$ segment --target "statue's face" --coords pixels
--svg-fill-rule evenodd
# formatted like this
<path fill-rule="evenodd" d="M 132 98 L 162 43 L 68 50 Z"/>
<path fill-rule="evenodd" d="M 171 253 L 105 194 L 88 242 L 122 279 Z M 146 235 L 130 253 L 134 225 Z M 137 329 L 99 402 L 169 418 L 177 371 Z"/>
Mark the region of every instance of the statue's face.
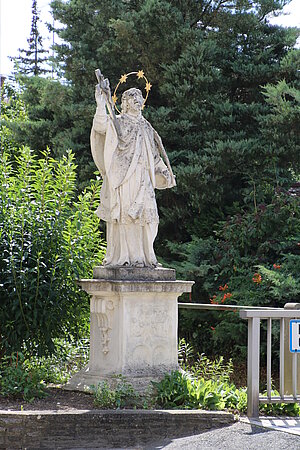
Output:
<path fill-rule="evenodd" d="M 127 112 L 129 112 L 140 113 L 144 102 L 144 99 L 142 95 L 139 91 L 135 91 L 137 92 L 134 92 L 130 95 L 128 95 L 127 100 Z"/>

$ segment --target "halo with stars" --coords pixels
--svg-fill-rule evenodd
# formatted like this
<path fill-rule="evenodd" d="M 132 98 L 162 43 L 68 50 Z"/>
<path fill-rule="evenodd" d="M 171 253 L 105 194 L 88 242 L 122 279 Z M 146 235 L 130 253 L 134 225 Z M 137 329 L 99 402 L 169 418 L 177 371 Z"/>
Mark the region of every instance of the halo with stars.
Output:
<path fill-rule="evenodd" d="M 146 77 L 143 70 L 140 70 L 136 72 L 132 72 L 122 75 L 114 91 L 112 98 L 114 105 L 115 109 L 120 113 L 120 111 L 118 108 L 116 103 L 118 99 L 117 95 L 117 91 L 120 85 L 121 84 L 126 83 L 128 77 L 135 74 L 138 79 L 144 79 L 145 81 L 145 85 L 146 95 L 142 108 L 143 110 L 145 106 L 145 104 L 149 95 L 150 90 L 152 86 Z"/>

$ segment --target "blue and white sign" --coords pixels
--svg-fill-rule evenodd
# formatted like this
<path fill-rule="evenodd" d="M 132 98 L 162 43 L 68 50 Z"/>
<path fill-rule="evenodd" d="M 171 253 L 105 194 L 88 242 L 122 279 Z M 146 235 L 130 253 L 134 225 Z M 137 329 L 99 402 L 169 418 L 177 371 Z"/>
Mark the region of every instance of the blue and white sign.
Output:
<path fill-rule="evenodd" d="M 294 353 L 299 352 L 300 352 L 300 320 L 291 320 L 290 323 L 289 343 L 290 352 Z"/>

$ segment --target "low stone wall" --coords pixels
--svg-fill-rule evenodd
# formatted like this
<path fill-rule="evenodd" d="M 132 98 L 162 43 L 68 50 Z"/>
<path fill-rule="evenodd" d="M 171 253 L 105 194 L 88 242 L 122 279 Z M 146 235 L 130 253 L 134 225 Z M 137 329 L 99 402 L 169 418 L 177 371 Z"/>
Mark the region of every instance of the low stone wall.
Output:
<path fill-rule="evenodd" d="M 147 445 L 153 443 L 157 445 L 168 440 L 198 434 L 213 428 L 226 426 L 232 424 L 235 420 L 232 414 L 220 412 L 192 411 L 161 411 L 131 410 L 113 411 L 94 410 L 90 411 L 61 412 L 49 411 L 24 411 L 18 412 L 0 411 L 0 449 L 54 449 L 122 448 Z"/>

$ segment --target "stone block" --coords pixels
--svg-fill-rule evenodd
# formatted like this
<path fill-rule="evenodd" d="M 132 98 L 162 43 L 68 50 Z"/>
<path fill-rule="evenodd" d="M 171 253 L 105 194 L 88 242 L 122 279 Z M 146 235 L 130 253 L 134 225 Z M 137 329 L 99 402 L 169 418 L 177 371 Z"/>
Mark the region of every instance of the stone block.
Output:
<path fill-rule="evenodd" d="M 88 366 L 72 377 L 68 384 L 67 388 L 84 390 L 92 385 L 96 385 L 102 380 L 120 374 L 129 378 L 133 385 L 140 390 L 144 389 L 140 379 L 144 379 L 145 389 L 151 379 L 155 380 L 178 367 L 177 346 L 178 310 L 177 299 L 184 292 L 190 292 L 194 282 L 171 280 L 176 274 L 172 269 L 128 268 L 110 268 L 96 267 L 93 275 L 105 277 L 99 278 L 80 280 L 79 284 L 81 288 L 91 295 L 90 306 L 90 358 Z M 117 276 L 123 277 L 123 279 L 113 279 Z M 165 281 L 161 278 L 170 278 Z"/>

